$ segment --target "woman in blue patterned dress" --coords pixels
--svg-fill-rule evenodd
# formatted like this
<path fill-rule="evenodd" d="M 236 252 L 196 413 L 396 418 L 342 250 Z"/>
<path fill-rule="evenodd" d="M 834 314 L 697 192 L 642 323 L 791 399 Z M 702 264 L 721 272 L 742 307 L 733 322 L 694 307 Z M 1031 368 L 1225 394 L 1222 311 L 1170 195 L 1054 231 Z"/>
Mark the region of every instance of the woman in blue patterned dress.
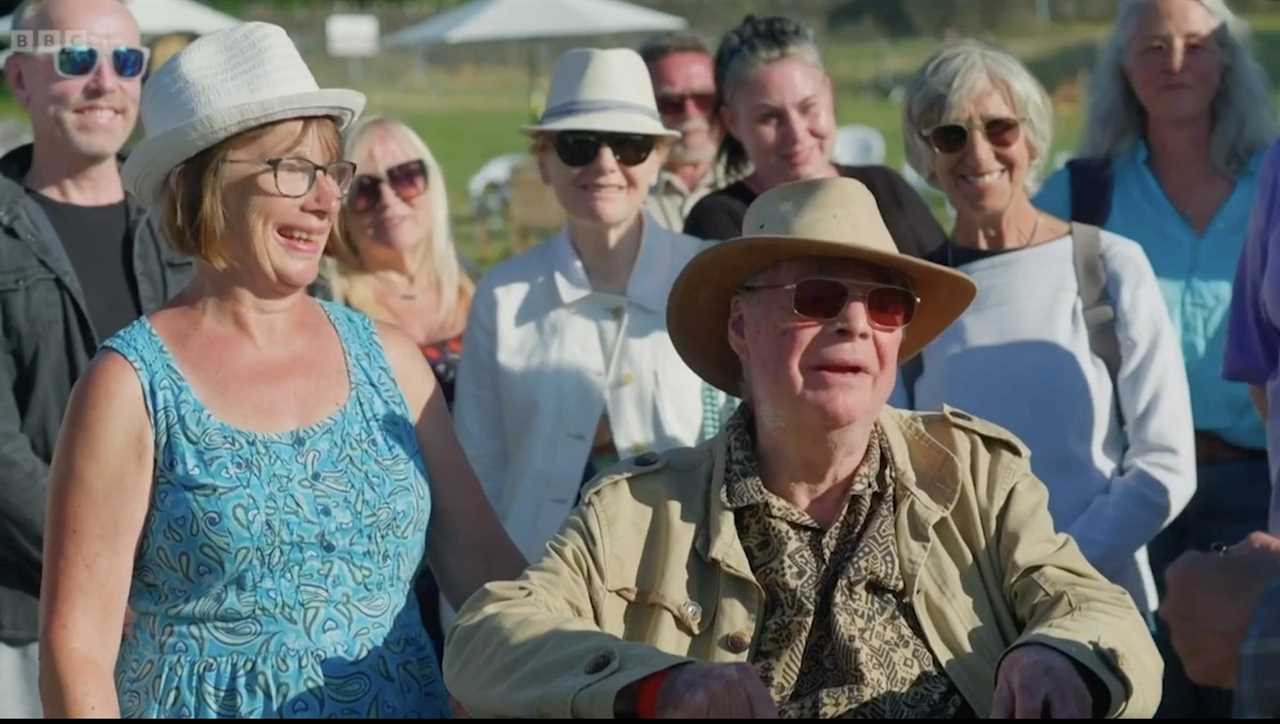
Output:
<path fill-rule="evenodd" d="M 42 616 L 42 696 L 47 715 L 202 716 L 447 716 L 447 695 L 411 589 L 425 550 L 445 593 L 456 606 L 488 579 L 515 577 L 525 563 L 500 527 L 451 430 L 444 399 L 417 347 L 406 337 L 355 312 L 307 297 L 355 167 L 340 160 L 339 131 L 358 115 L 365 99 L 351 90 L 320 90 L 284 31 L 276 26 L 252 22 L 198 39 L 151 78 L 142 97 L 146 135 L 123 169 L 127 188 L 164 213 L 168 237 L 197 261 L 194 282 L 164 308 L 110 338 L 74 391 L 52 466 Z"/>

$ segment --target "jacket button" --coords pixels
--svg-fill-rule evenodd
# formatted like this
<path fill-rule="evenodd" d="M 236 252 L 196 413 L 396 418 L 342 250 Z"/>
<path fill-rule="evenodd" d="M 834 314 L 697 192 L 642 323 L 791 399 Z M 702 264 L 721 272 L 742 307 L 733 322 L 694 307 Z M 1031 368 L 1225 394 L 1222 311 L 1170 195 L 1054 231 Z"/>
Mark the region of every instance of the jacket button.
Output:
<path fill-rule="evenodd" d="M 745 632 L 739 631 L 728 635 L 726 641 L 726 646 L 731 653 L 738 654 L 746 652 L 750 647 L 750 636 Z"/>
<path fill-rule="evenodd" d="M 656 465 L 660 462 L 660 458 L 657 453 L 650 451 L 642 454 L 635 458 L 634 463 L 636 466 L 643 467 L 650 467 Z"/>
<path fill-rule="evenodd" d="M 587 663 L 584 669 L 586 675 L 593 676 L 602 672 L 610 666 L 614 659 L 614 655 L 610 652 L 603 652 L 591 658 Z"/>
<path fill-rule="evenodd" d="M 702 607 L 695 601 L 690 600 L 681 604 L 681 611 L 692 624 L 696 625 L 700 622 L 702 614 Z"/>

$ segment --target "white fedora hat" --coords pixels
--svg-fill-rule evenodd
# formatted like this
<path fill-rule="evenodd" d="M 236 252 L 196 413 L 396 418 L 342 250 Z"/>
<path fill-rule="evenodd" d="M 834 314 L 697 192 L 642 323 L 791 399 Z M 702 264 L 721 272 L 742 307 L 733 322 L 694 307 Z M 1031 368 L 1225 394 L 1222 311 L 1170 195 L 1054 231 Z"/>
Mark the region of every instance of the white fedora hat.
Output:
<path fill-rule="evenodd" d="M 537 125 L 523 127 L 522 131 L 528 134 L 578 130 L 626 133 L 680 138 L 681 133 L 664 127 L 658 112 L 650 76 L 642 58 L 634 50 L 623 48 L 603 49 L 580 48 L 567 51 L 559 60 L 551 84 L 546 108 Z"/>
<path fill-rule="evenodd" d="M 239 133 L 264 124 L 292 118 L 331 116 L 342 131 L 364 110 L 365 95 L 348 89 L 321 89 L 283 27 L 254 21 L 211 33 L 192 42 L 152 75 L 143 88 L 141 110 L 145 136 L 131 151 L 122 170 L 125 186 L 145 203 L 158 206 L 168 173 L 195 154 Z"/>
<path fill-rule="evenodd" d="M 964 273 L 900 253 L 882 219 L 874 197 L 864 185 L 853 179 L 838 177 L 783 183 L 759 195 L 748 208 L 743 223 L 743 235 L 705 249 L 686 264 L 669 294 L 667 313 L 668 333 L 680 357 L 703 380 L 739 398 L 742 372 L 738 357 L 726 340 L 731 300 L 743 283 L 756 273 L 786 260 L 813 257 L 856 260 L 904 274 L 919 300 L 913 320 L 905 327 L 899 353 L 900 363 L 910 359 L 961 315 L 976 295 L 976 284 Z"/>

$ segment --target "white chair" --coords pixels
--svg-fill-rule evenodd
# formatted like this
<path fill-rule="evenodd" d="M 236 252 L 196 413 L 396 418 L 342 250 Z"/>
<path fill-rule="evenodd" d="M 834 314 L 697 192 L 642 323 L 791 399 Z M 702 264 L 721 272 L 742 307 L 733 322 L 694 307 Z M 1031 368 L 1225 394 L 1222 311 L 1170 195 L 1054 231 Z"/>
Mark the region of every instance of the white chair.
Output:
<path fill-rule="evenodd" d="M 831 160 L 842 165 L 861 165 L 882 164 L 886 156 L 886 145 L 883 135 L 876 129 L 866 125 L 853 124 L 842 126 L 838 129 Z"/>

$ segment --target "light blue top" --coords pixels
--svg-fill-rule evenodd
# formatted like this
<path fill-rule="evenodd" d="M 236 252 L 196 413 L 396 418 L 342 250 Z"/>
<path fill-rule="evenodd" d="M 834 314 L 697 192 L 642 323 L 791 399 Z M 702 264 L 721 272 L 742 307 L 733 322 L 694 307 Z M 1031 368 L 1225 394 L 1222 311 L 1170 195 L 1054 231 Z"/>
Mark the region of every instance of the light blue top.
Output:
<path fill-rule="evenodd" d="M 1202 236 L 1195 231 L 1171 203 L 1147 163 L 1150 151 L 1142 141 L 1115 159 L 1113 166 L 1113 190 L 1110 214 L 1103 228 L 1138 242 L 1149 258 L 1180 341 L 1190 387 L 1195 429 L 1211 432 L 1237 446 L 1259 449 L 1266 447 L 1266 432 L 1253 407 L 1246 385 L 1223 380 L 1222 373 L 1228 314 L 1236 268 L 1244 243 L 1264 152 L 1257 153 L 1236 180 L 1235 187 Z M 1042 210 L 1065 219 L 1069 217 L 1071 197 L 1068 170 L 1063 168 L 1051 175 L 1033 201 Z"/>
<path fill-rule="evenodd" d="M 263 434 L 238 429 L 216 418 L 197 397 L 147 318 L 139 319 L 103 344 L 126 358 L 138 374 L 155 436 L 155 470 L 150 504 L 136 558 L 128 606 L 136 617 L 120 649 L 115 677 L 123 717 L 447 717 L 448 704 L 438 665 L 410 585 L 423 558 L 431 507 L 430 492 L 413 422 L 370 320 L 340 305 L 322 303 L 344 347 L 350 388 L 345 406 L 326 420 L 287 433 Z"/>

